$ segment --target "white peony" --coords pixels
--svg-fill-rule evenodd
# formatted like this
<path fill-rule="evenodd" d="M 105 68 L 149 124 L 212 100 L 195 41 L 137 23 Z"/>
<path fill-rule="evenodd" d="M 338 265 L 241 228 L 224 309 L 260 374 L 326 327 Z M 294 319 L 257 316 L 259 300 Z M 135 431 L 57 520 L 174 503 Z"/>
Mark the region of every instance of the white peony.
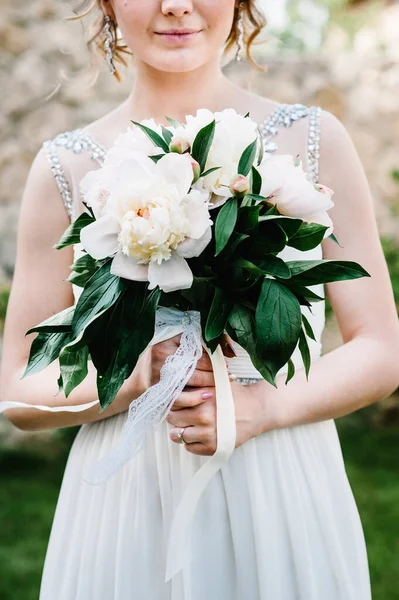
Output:
<path fill-rule="evenodd" d="M 196 190 L 189 191 L 193 176 L 190 156 L 171 153 L 166 155 L 156 163 L 146 156 L 129 158 L 112 167 L 112 177 L 107 176 L 107 199 L 100 218 L 81 230 L 81 242 L 86 251 L 97 260 L 115 255 L 111 267 L 111 273 L 130 280 L 149 281 L 149 290 L 159 286 L 163 291 L 168 292 L 192 287 L 193 275 L 185 259 L 200 255 L 210 241 L 212 221 L 209 215 L 209 194 Z M 86 200 L 90 197 L 91 190 L 87 189 Z"/>
<path fill-rule="evenodd" d="M 177 128 L 174 135 L 181 143 L 185 141 L 191 147 L 198 132 L 205 126 L 216 119 L 215 134 L 205 167 L 205 171 L 217 166 L 221 168 L 199 179 L 193 187 L 213 194 L 211 208 L 218 206 L 223 203 L 231 196 L 230 185 L 238 173 L 238 165 L 242 154 L 246 147 L 258 138 L 258 124 L 249 118 L 245 118 L 233 109 L 228 109 L 214 113 L 206 109 L 198 109 L 196 116 L 186 115 L 187 124 Z"/>
<path fill-rule="evenodd" d="M 161 148 L 156 146 L 142 129 L 136 125 L 133 124 L 128 127 L 127 131 L 119 135 L 105 157 L 104 166 L 113 166 L 128 158 L 133 158 L 138 155 L 143 156 L 159 155 L 165 152 Z M 141 124 L 151 129 L 162 136 L 161 126 L 152 119 L 141 120 Z"/>
<path fill-rule="evenodd" d="M 293 157 L 289 155 L 266 155 L 258 169 L 262 178 L 262 185 L 260 194 L 268 198 L 270 203 L 275 204 L 280 213 L 287 216 L 299 218 L 307 222 L 319 223 L 328 227 L 325 238 L 333 232 L 333 224 L 326 211 L 334 206 L 332 199 L 333 191 L 325 186 L 314 184 L 308 179 L 301 163 L 295 165 Z"/>
<path fill-rule="evenodd" d="M 80 191 L 85 200 L 92 208 L 96 218 L 100 218 L 107 210 L 107 204 L 109 183 L 114 177 L 114 167 L 123 161 L 132 158 L 162 154 L 164 151 L 155 145 L 148 137 L 138 126 L 132 125 L 123 133 L 118 136 L 113 145 L 108 151 L 105 157 L 104 164 L 102 168 L 87 173 L 82 179 L 80 183 Z M 161 135 L 161 126 L 156 124 L 153 119 L 142 120 L 142 124 L 152 129 Z"/>

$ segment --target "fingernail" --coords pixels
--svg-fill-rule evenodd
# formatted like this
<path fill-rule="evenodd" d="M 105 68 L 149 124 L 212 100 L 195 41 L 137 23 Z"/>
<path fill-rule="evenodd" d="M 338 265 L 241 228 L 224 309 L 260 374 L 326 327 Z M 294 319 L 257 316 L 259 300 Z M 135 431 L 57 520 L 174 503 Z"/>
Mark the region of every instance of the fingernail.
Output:
<path fill-rule="evenodd" d="M 201 394 L 201 396 L 204 400 L 205 399 L 209 398 L 213 396 L 213 393 L 211 392 L 205 392 Z"/>

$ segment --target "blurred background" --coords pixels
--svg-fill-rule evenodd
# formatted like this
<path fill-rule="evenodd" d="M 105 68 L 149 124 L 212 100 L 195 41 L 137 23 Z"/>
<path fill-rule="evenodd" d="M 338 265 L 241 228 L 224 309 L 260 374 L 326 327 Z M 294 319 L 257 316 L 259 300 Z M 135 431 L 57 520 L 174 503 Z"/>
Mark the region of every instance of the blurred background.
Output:
<path fill-rule="evenodd" d="M 226 64 L 226 74 L 253 91 L 282 102 L 316 104 L 334 113 L 347 127 L 362 159 L 372 190 L 381 238 L 391 275 L 396 301 L 399 306 L 399 2 L 374 0 L 259 0 L 259 5 L 267 14 L 268 25 L 254 53 L 258 61 L 267 65 L 267 72 L 259 72 L 245 62 Z M 123 100 L 131 86 L 131 73 L 119 84 L 114 82 L 103 66 L 97 76 L 84 41 L 88 34 L 79 23 L 65 22 L 63 17 L 71 14 L 66 2 L 47 0 L 0 0 L 0 345 L 15 256 L 17 218 L 23 189 L 32 160 L 43 142 L 61 132 L 85 125 L 99 117 Z M 41 571 L 60 485 L 69 449 L 78 429 L 72 428 L 35 434 L 19 431 L 2 418 L 0 426 L 0 600 L 33 600 L 38 598 Z M 399 528 L 399 393 L 381 402 L 337 421 L 347 470 L 362 519 L 368 549 L 374 600 L 398 600 Z M 324 353 L 342 343 L 331 309 L 327 306 L 327 324 L 324 336 Z"/>

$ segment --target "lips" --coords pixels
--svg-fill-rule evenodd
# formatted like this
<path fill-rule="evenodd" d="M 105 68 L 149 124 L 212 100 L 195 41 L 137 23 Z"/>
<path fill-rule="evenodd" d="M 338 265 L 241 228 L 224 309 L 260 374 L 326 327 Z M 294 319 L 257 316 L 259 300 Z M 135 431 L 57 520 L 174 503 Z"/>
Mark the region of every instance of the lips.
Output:
<path fill-rule="evenodd" d="M 157 36 L 161 39 L 166 43 L 170 45 L 179 46 L 190 43 L 202 30 L 187 28 L 175 28 L 167 30 L 155 32 Z"/>
<path fill-rule="evenodd" d="M 174 29 L 171 29 L 163 31 L 157 31 L 156 33 L 160 35 L 185 35 L 190 34 L 199 33 L 200 30 L 196 29 L 184 28 L 178 28 Z"/>

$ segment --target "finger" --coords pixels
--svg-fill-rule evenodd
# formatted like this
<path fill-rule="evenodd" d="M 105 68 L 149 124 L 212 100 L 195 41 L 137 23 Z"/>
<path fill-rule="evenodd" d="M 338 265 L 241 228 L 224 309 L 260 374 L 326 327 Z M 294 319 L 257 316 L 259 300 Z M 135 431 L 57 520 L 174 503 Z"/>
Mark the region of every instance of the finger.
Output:
<path fill-rule="evenodd" d="M 194 407 L 214 397 L 215 390 L 211 388 L 207 389 L 201 388 L 187 391 L 182 391 L 172 406 L 171 410 L 178 410 L 186 408 Z"/>
<path fill-rule="evenodd" d="M 213 371 L 203 371 L 196 369 L 195 370 L 188 381 L 186 385 L 188 387 L 205 387 L 214 386 L 215 384 L 214 374 Z"/>
<path fill-rule="evenodd" d="M 215 424 L 216 420 L 215 409 L 214 405 L 205 402 L 192 408 L 185 408 L 169 412 L 166 418 L 167 422 L 175 427 L 198 426 L 205 426 L 207 427 Z"/>
<path fill-rule="evenodd" d="M 196 365 L 196 369 L 200 370 L 209 371 L 213 370 L 212 363 L 209 355 L 205 348 L 203 348 L 202 354 Z"/>
<path fill-rule="evenodd" d="M 188 426 L 184 429 L 183 436 L 183 440 L 187 446 L 193 443 L 198 443 L 212 447 L 214 446 L 216 449 L 216 431 L 212 428 L 208 428 L 192 426 Z M 180 439 L 178 435 L 182 428 L 180 427 L 176 427 L 171 430 L 169 434 L 171 440 L 176 443 L 181 443 Z"/>

